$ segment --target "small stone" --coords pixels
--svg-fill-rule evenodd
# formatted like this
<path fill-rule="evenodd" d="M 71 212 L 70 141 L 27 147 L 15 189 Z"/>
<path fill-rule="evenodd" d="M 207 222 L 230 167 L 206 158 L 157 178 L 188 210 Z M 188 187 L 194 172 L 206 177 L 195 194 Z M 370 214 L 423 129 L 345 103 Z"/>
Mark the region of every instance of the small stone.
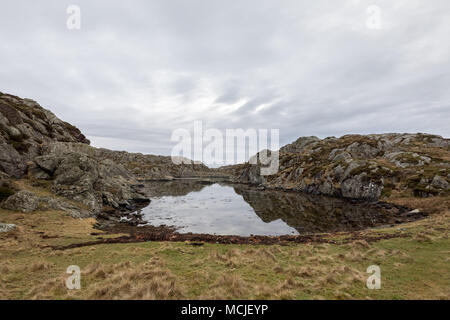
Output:
<path fill-rule="evenodd" d="M 442 177 L 438 175 L 435 175 L 432 181 L 432 185 L 439 188 L 446 190 L 450 188 L 450 184 Z"/>

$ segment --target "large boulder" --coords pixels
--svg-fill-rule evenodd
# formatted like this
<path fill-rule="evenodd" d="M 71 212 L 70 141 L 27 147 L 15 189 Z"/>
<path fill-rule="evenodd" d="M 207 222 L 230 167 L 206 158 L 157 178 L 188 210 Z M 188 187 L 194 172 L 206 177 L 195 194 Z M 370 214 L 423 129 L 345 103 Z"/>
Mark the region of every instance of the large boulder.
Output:
<path fill-rule="evenodd" d="M 38 208 L 39 204 L 39 198 L 33 193 L 28 191 L 22 190 L 9 197 L 1 203 L 1 207 L 4 209 L 23 212 L 25 213 L 34 211 Z"/>
<path fill-rule="evenodd" d="M 80 207 L 80 205 L 75 205 L 64 199 L 53 196 L 39 196 L 32 192 L 24 190 L 22 190 L 7 198 L 7 199 L 1 203 L 0 207 L 7 210 L 23 212 L 24 213 L 29 213 L 38 210 L 54 210 L 63 211 L 75 218 L 82 218 L 91 216 L 93 212 Z"/>
<path fill-rule="evenodd" d="M 26 169 L 26 164 L 19 152 L 14 148 L 12 144 L 9 144 L 4 141 L 2 141 L 0 136 L 0 170 L 14 177 L 21 177 Z"/>
<path fill-rule="evenodd" d="M 39 207 L 43 210 L 53 210 L 64 211 L 69 215 L 75 218 L 82 218 L 89 217 L 93 214 L 87 210 L 62 199 L 55 197 L 49 196 L 47 197 L 41 197 Z"/>
<path fill-rule="evenodd" d="M 136 204 L 147 200 L 146 196 L 139 189 L 139 185 L 133 176 L 121 165 L 109 159 L 98 156 L 97 149 L 83 144 L 63 143 L 50 143 L 43 147 L 43 155 L 36 158 L 29 168 L 29 174 L 35 178 L 42 178 L 53 181 L 52 191 L 56 194 L 81 203 L 85 206 L 94 214 L 98 214 L 105 207 L 110 207 L 116 209 L 133 208 Z"/>
<path fill-rule="evenodd" d="M 98 180 L 98 165 L 95 160 L 83 154 L 71 153 L 72 154 L 67 154 L 55 171 L 53 175 L 54 180 L 52 190 L 54 192 L 58 195 L 80 202 L 89 208 L 92 212 L 97 213 L 101 211 L 102 205 L 96 195 L 95 184 Z"/>
<path fill-rule="evenodd" d="M 438 188 L 446 190 L 450 189 L 450 184 L 444 177 L 437 175 L 436 174 L 433 178 L 432 183 L 433 186 Z"/>
<path fill-rule="evenodd" d="M 342 196 L 348 198 L 370 200 L 378 200 L 382 192 L 383 186 L 375 183 L 368 179 L 366 173 L 362 173 L 362 174 L 349 178 L 342 183 L 341 186 Z"/>

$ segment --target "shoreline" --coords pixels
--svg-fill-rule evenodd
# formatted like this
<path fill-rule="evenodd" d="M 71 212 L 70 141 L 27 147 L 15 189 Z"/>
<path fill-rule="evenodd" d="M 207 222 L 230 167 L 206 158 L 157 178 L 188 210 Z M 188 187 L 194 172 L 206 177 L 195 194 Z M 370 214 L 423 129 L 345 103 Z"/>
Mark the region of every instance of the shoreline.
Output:
<path fill-rule="evenodd" d="M 190 233 L 178 233 L 170 227 L 161 226 L 157 227 L 149 226 L 136 228 L 146 228 L 146 230 L 137 230 L 125 225 L 126 226 L 117 226 L 105 229 L 99 229 L 102 233 L 92 233 L 93 236 L 99 236 L 99 240 L 79 243 L 75 243 L 65 246 L 49 246 L 54 250 L 66 250 L 75 248 L 105 244 L 130 243 L 153 242 L 183 242 L 195 246 L 201 246 L 207 243 L 212 244 L 237 245 L 284 245 L 314 243 L 323 243 L 341 245 L 360 240 L 370 243 L 395 238 L 404 238 L 411 235 L 400 230 L 393 234 L 378 233 L 371 229 L 366 229 L 358 231 L 314 234 L 303 235 L 261 236 L 254 235 L 250 236 L 218 235 Z M 114 238 L 103 238 L 102 235 L 108 235 L 123 234 L 128 232 L 129 236 L 122 236 Z M 332 238 L 341 237 L 342 236 L 347 238 L 338 241 Z"/>

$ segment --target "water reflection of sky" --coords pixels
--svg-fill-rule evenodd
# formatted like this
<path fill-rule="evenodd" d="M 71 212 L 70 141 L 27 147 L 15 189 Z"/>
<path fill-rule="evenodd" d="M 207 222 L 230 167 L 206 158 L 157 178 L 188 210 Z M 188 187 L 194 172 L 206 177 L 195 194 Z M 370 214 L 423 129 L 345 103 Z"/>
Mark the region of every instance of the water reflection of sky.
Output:
<path fill-rule="evenodd" d="M 182 196 L 165 196 L 156 198 L 152 198 L 150 205 L 143 210 L 146 219 L 150 225 L 158 226 L 164 225 L 177 227 L 179 232 L 205 233 L 223 235 L 237 235 L 248 236 L 252 234 L 257 235 L 295 235 L 299 233 L 280 219 L 267 223 L 263 222 L 255 213 L 252 207 L 244 200 L 242 196 L 237 194 L 232 186 L 222 186 L 218 184 L 207 186 L 200 191 L 192 192 Z"/>

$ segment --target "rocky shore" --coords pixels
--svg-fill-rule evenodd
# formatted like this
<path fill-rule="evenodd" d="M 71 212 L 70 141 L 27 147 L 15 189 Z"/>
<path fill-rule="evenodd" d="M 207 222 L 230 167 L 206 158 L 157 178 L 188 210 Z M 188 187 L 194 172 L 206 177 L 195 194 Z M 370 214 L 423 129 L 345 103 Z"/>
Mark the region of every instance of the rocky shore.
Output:
<path fill-rule="evenodd" d="M 261 164 L 255 165 L 247 163 L 239 165 L 223 167 L 218 170 L 224 174 L 229 174 L 235 182 L 260 185 L 261 188 L 268 188 L 298 191 L 309 193 L 345 198 L 375 201 L 395 196 L 429 197 L 434 196 L 448 196 L 450 192 L 450 140 L 437 135 L 425 134 L 393 134 L 353 135 L 347 135 L 340 138 L 331 137 L 322 140 L 316 137 L 303 137 L 281 148 L 279 152 L 280 166 L 277 174 L 270 176 L 261 175 Z"/>

